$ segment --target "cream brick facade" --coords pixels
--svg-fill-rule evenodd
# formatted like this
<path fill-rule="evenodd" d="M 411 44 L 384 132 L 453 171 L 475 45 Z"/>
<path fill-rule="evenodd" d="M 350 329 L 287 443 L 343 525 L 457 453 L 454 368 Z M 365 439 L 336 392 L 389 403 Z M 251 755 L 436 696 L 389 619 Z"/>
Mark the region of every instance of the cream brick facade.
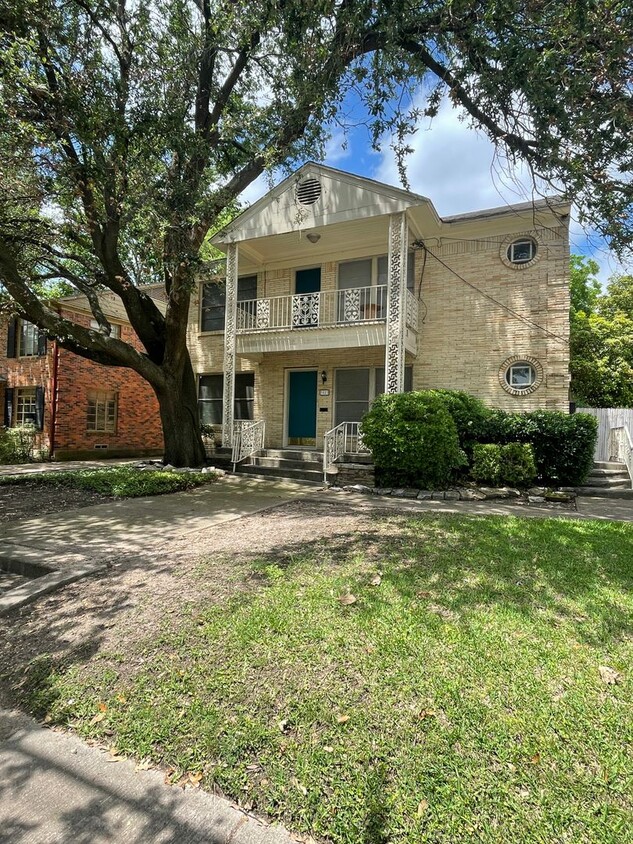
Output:
<path fill-rule="evenodd" d="M 418 313 L 417 333 L 408 331 L 406 365 L 412 367 L 413 389 L 465 389 L 491 406 L 517 412 L 540 408 L 568 410 L 569 279 L 568 208 L 562 202 L 499 209 L 444 219 L 438 218 L 429 200 L 315 165 L 305 165 L 293 182 L 284 183 L 237 219 L 230 231 L 215 238 L 219 246 L 236 241 L 238 252 L 238 275 L 257 275 L 257 300 L 293 295 L 296 269 L 321 267 L 321 294 L 337 291 L 338 267 L 343 261 L 387 255 L 389 216 L 405 211 L 409 228 L 409 249 L 415 261 L 414 292 Z M 254 372 L 255 385 L 254 418 L 266 420 L 266 446 L 285 446 L 288 408 L 288 371 L 302 369 L 318 371 L 318 393 L 316 419 L 316 447 L 321 448 L 324 433 L 334 425 L 335 371 L 340 368 L 385 368 L 384 319 L 367 326 L 336 326 L 256 332 L 245 339 L 255 351 L 237 352 L 235 372 Z M 199 330 L 203 277 L 197 295 L 192 298 L 188 337 L 194 370 L 197 374 L 223 373 L 224 333 Z M 297 221 L 283 216 L 283 198 L 306 173 L 323 181 L 324 209 L 319 217 Z M 511 358 L 532 360 L 543 378 L 534 391 L 515 396 L 502 386 L 504 363 Z M 528 236 L 538 244 L 535 260 L 512 266 L 506 258 L 508 243 Z M 315 243 L 307 240 L 306 230 L 320 235 Z M 289 349 L 276 352 L 272 339 Z M 320 374 L 324 370 L 328 380 L 322 385 Z"/>

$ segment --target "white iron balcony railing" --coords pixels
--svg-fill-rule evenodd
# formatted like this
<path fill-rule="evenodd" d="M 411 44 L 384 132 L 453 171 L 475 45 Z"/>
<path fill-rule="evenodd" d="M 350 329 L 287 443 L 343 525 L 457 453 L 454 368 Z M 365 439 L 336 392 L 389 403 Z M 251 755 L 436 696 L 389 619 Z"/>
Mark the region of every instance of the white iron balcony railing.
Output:
<path fill-rule="evenodd" d="M 324 434 L 323 465 L 324 481 L 327 480 L 327 473 L 330 466 L 347 453 L 369 453 L 369 449 L 364 445 L 358 422 L 344 422 Z"/>
<path fill-rule="evenodd" d="M 271 330 L 313 328 L 351 325 L 368 322 L 385 321 L 387 304 L 387 285 L 375 286 L 270 297 L 252 300 L 241 301 L 237 302 L 237 333 L 246 333 Z M 414 308 L 407 298 L 406 302 L 408 323 L 410 310 L 412 320 Z"/>

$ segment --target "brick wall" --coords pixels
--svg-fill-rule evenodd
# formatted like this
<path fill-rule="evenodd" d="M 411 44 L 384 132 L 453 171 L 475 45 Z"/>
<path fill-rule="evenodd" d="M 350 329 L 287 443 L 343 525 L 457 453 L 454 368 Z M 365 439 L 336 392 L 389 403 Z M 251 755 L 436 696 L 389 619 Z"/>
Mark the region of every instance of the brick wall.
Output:
<path fill-rule="evenodd" d="M 57 395 L 54 440 L 55 457 L 62 459 L 136 455 L 158 455 L 162 453 L 163 441 L 157 400 L 149 384 L 130 369 L 115 367 L 106 367 L 82 358 L 66 350 L 58 348 Z M 4 409 L 5 387 L 15 388 L 40 386 L 44 388 L 44 407 L 43 430 L 38 444 L 48 449 L 50 445 L 51 421 L 53 417 L 53 378 L 55 343 L 47 341 L 46 356 L 6 358 L 8 322 L 2 321 L 0 325 L 0 375 L 5 375 L 7 382 L 0 382 L 0 408 Z M 87 412 L 88 394 L 90 390 L 116 392 L 118 401 L 116 429 L 114 433 L 87 432 Z M 91 316 L 66 310 L 61 313 L 79 324 L 89 325 Z M 138 341 L 130 326 L 122 325 L 120 338 L 139 347 Z M 97 444 L 107 444 L 107 449 L 94 449 Z"/>
<path fill-rule="evenodd" d="M 157 400 L 149 384 L 129 368 L 103 366 L 59 348 L 57 384 L 58 396 L 55 439 L 55 455 L 61 459 L 76 457 L 97 457 L 162 454 L 163 441 Z M 87 431 L 88 393 L 93 390 L 117 393 L 117 416 L 115 433 Z M 121 325 L 121 339 L 138 347 L 138 341 L 130 325 Z M 73 314 L 71 319 L 80 324 L 89 325 L 90 317 L 84 314 Z M 95 449 L 95 445 L 107 444 L 107 449 Z"/>

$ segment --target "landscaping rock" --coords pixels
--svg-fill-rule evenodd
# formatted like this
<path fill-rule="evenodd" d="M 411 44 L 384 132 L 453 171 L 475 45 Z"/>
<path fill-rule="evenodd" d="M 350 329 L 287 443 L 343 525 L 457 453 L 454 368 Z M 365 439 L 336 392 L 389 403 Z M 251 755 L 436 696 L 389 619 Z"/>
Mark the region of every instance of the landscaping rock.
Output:
<path fill-rule="evenodd" d="M 405 498 L 406 496 L 405 494 L 406 490 L 402 488 L 395 488 L 397 489 L 392 489 L 391 495 L 392 497 L 401 498 Z"/>
<path fill-rule="evenodd" d="M 528 489 L 528 496 L 544 496 L 547 491 L 547 487 L 535 487 Z"/>
<path fill-rule="evenodd" d="M 418 493 L 417 498 L 420 500 L 431 500 L 433 496 L 433 492 L 430 490 L 420 490 Z"/>
<path fill-rule="evenodd" d="M 403 492 L 403 497 L 409 499 L 414 499 L 418 497 L 419 489 L 407 488 Z"/>
<path fill-rule="evenodd" d="M 484 495 L 486 499 L 505 499 L 509 497 L 508 493 L 505 489 L 501 488 L 479 487 L 479 491 Z"/>
<path fill-rule="evenodd" d="M 461 500 L 475 500 L 480 501 L 486 499 L 486 495 L 478 489 L 464 488 L 460 490 L 460 494 Z"/>
<path fill-rule="evenodd" d="M 528 495 L 528 502 L 531 504 L 540 504 L 545 503 L 545 497 L 541 495 Z"/>
<path fill-rule="evenodd" d="M 460 500 L 460 491 L 451 489 L 444 492 L 444 500 Z"/>
<path fill-rule="evenodd" d="M 384 496 L 388 496 L 392 494 L 392 489 L 390 488 L 374 488 L 374 493 L 377 495 Z"/>
<path fill-rule="evenodd" d="M 520 498 L 522 494 L 520 491 L 514 488 L 503 487 L 499 490 L 506 493 L 506 497 L 513 498 Z"/>
<path fill-rule="evenodd" d="M 347 491 L 354 492 L 364 494 L 373 494 L 373 488 L 363 484 L 354 484 L 354 485 L 343 487 Z"/>
<path fill-rule="evenodd" d="M 568 503 L 574 500 L 576 496 L 574 493 L 570 493 L 562 491 L 552 491 L 546 493 L 544 497 L 546 501 L 564 503 Z"/>
<path fill-rule="evenodd" d="M 432 494 L 432 499 L 430 500 L 437 501 L 443 501 L 444 499 L 444 491 L 434 491 Z"/>

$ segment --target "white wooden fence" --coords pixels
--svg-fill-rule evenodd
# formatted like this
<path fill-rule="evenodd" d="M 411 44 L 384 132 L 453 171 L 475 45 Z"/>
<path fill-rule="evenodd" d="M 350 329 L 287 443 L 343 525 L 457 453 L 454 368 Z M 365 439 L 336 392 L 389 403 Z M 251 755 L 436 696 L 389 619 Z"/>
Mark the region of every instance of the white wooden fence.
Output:
<path fill-rule="evenodd" d="M 610 453 L 610 429 L 627 427 L 629 431 L 633 434 L 633 409 L 621 408 L 577 408 L 577 412 L 586 413 L 597 417 L 599 425 L 598 438 L 594 454 L 594 461 L 608 462 L 612 456 Z"/>

